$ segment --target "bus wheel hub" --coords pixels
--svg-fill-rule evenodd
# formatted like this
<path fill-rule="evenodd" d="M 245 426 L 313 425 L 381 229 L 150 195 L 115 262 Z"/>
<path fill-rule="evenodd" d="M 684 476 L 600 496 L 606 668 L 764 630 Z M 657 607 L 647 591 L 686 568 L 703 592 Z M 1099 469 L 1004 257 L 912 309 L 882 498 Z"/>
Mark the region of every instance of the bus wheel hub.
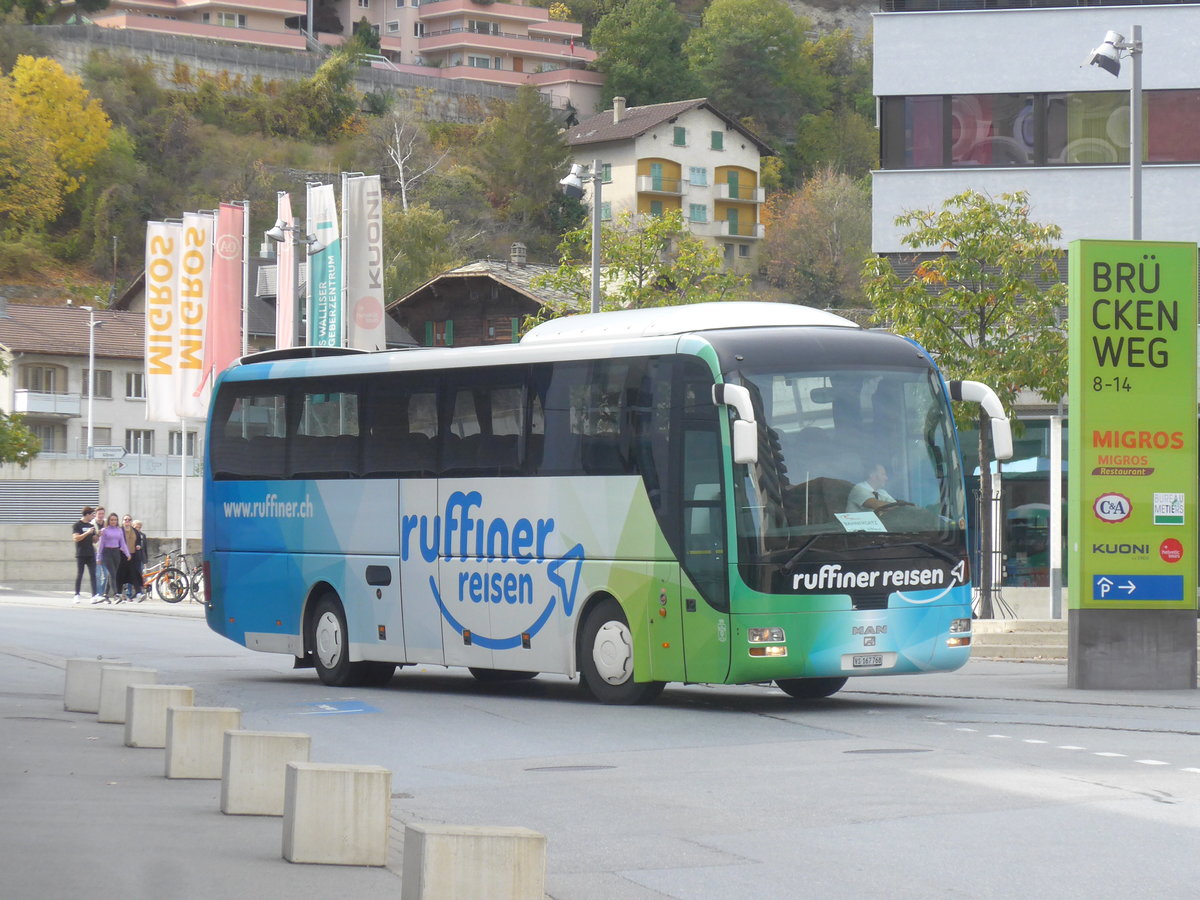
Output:
<path fill-rule="evenodd" d="M 607 683 L 615 685 L 621 684 L 629 679 L 632 669 L 632 644 L 630 632 L 622 622 L 609 621 L 600 627 L 596 635 L 593 650 L 593 659 L 598 673 Z"/>

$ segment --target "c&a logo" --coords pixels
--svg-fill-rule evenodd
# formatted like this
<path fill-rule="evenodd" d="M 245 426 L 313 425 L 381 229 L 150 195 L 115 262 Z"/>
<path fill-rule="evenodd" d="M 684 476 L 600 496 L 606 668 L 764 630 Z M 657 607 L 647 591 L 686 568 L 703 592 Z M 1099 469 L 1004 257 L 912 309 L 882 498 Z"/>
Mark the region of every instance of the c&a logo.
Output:
<path fill-rule="evenodd" d="M 1119 523 L 1130 517 L 1132 510 L 1132 503 L 1127 497 L 1119 493 L 1111 492 L 1098 496 L 1093 504 L 1093 511 L 1095 516 L 1103 521 L 1111 523 Z"/>

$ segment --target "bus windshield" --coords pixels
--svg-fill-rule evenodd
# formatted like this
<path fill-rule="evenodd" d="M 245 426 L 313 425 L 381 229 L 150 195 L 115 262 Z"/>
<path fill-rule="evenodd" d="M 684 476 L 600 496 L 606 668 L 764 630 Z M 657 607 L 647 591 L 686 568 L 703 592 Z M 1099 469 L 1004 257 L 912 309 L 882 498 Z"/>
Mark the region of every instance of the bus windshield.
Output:
<path fill-rule="evenodd" d="M 745 565 L 795 565 L 807 551 L 845 551 L 919 546 L 938 556 L 961 555 L 965 522 L 963 487 L 951 415 L 937 374 L 932 367 L 848 366 L 823 365 L 819 370 L 759 371 L 743 366 L 736 375 L 750 391 L 759 423 L 758 463 L 740 468 L 736 483 L 740 561 Z"/>

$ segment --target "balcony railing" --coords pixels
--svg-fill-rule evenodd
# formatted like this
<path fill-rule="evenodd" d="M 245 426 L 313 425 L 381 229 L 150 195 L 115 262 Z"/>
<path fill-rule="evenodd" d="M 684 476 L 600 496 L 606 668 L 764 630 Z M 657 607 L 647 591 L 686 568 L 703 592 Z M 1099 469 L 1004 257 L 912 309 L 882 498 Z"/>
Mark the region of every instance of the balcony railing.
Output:
<path fill-rule="evenodd" d="M 765 228 L 762 224 L 752 223 L 740 223 L 732 228 L 729 220 L 718 220 L 719 235 L 723 237 L 735 237 L 761 239 L 765 237 Z"/>
<path fill-rule="evenodd" d="M 717 183 L 716 188 L 716 198 L 720 200 L 728 200 L 742 202 L 763 203 L 765 199 L 765 189 L 761 188 L 739 187 L 732 191 L 728 183 Z"/>
<path fill-rule="evenodd" d="M 573 41 L 569 38 L 530 35 L 501 31 L 479 31 L 464 27 L 454 27 L 426 32 L 421 37 L 429 38 L 447 35 L 468 35 L 478 38 L 492 37 L 534 42 L 562 46 L 579 51 L 591 51 L 589 47 L 581 41 Z"/>
<path fill-rule="evenodd" d="M 682 179 L 651 175 L 638 175 L 637 180 L 637 191 L 644 193 L 653 193 L 675 195 L 681 195 L 683 184 Z"/>
<path fill-rule="evenodd" d="M 41 392 L 18 388 L 14 393 L 14 412 L 36 416 L 77 417 L 81 416 L 81 394 L 75 393 Z"/>

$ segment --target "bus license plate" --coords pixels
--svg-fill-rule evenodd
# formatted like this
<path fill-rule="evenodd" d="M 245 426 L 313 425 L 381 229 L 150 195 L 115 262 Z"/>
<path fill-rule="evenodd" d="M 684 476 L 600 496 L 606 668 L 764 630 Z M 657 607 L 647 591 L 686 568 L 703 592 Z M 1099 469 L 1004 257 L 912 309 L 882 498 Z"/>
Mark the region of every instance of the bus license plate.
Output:
<path fill-rule="evenodd" d="M 852 655 L 852 666 L 855 668 L 880 667 L 883 665 L 883 656 L 880 654 L 867 654 L 863 655 Z"/>

